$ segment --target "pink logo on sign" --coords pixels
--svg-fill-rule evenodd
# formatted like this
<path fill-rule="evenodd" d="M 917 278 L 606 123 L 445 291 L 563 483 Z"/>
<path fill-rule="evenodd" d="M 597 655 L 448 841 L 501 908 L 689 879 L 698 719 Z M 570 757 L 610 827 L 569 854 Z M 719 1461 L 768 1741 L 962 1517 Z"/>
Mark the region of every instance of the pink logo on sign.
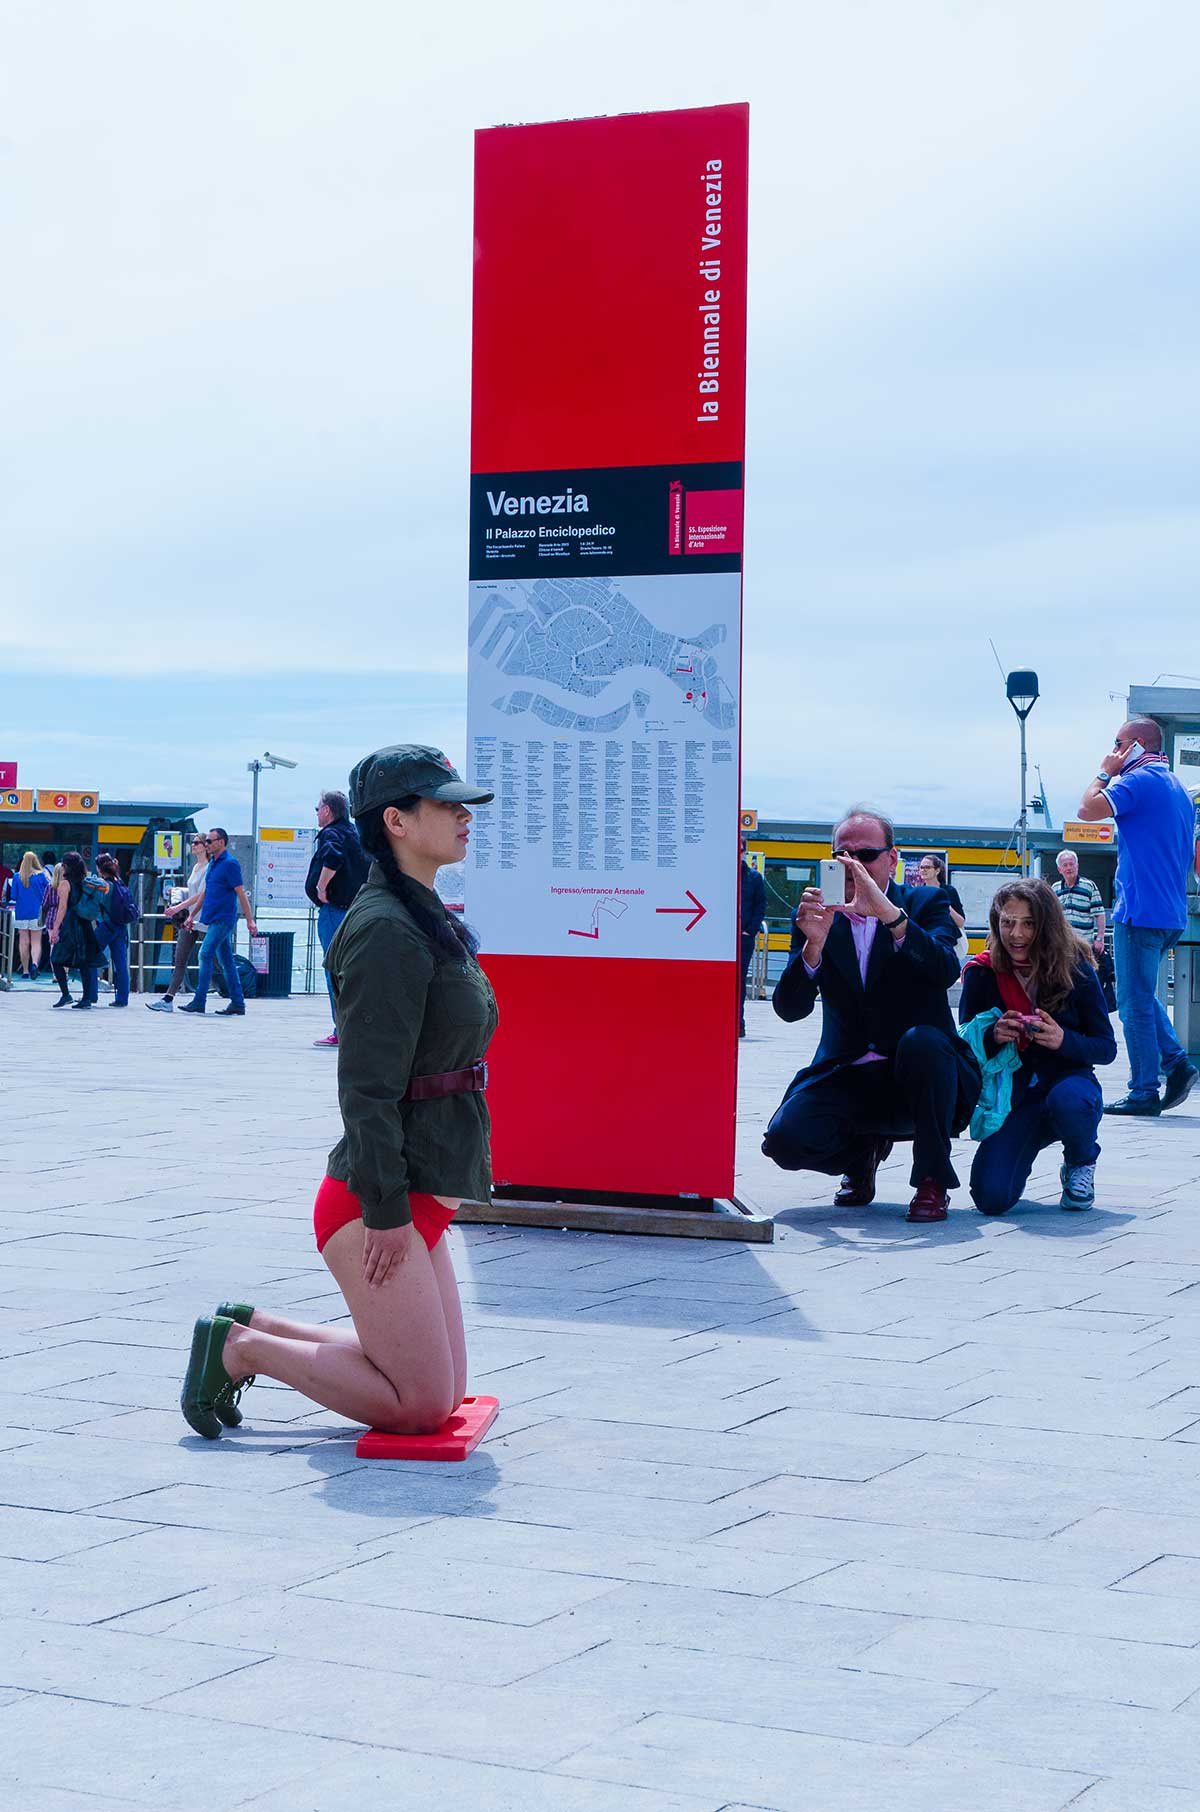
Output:
<path fill-rule="evenodd" d="M 741 553 L 743 537 L 743 493 L 739 490 L 714 490 L 710 491 L 688 491 L 686 499 L 685 553 L 689 555 Z"/>
<path fill-rule="evenodd" d="M 15 788 L 17 784 L 18 770 L 18 764 L 14 762 L 0 761 L 0 788 Z"/>

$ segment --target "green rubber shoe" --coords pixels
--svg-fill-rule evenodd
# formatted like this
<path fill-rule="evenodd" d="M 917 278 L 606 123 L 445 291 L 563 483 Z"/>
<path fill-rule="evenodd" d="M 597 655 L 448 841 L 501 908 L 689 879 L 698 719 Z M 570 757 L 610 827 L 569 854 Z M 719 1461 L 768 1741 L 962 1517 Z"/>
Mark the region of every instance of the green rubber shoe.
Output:
<path fill-rule="evenodd" d="M 222 1362 L 223 1344 L 233 1324 L 231 1319 L 219 1316 L 198 1318 L 194 1329 L 188 1365 L 180 1395 L 180 1407 L 185 1420 L 194 1431 L 210 1440 L 219 1438 L 222 1422 L 215 1412 L 216 1404 L 234 1384 Z"/>
<path fill-rule="evenodd" d="M 235 1382 L 231 1381 L 227 1388 L 214 1403 L 214 1413 L 225 1427 L 234 1428 L 239 1427 L 243 1419 L 239 1406 L 241 1393 L 256 1381 L 252 1375 Z M 254 1306 L 242 1303 L 222 1302 L 216 1310 L 216 1316 L 226 1318 L 249 1327 Z"/>

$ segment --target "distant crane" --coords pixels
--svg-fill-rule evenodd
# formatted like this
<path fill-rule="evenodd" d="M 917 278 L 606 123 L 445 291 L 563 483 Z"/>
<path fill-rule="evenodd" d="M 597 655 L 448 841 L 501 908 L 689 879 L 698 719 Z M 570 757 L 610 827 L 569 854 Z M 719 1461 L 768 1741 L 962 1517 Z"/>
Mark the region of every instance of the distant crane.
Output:
<path fill-rule="evenodd" d="M 1047 793 L 1039 764 L 1034 763 L 1038 778 L 1040 794 L 1031 801 L 1031 808 L 1041 813 L 1044 819 L 1046 829 L 1053 830 L 1054 826 L 1049 806 Z"/>

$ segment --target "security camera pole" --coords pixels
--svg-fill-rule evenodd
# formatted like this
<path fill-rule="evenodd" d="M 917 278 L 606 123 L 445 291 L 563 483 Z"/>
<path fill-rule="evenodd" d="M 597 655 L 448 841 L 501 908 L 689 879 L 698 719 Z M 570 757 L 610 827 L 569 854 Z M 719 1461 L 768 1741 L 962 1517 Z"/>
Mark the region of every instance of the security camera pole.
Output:
<path fill-rule="evenodd" d="M 250 891 L 252 908 L 257 909 L 258 849 L 258 821 L 259 775 L 266 768 L 280 767 L 294 769 L 299 765 L 294 761 L 265 752 L 263 757 L 252 759 L 247 765 L 247 770 L 252 773 L 252 818 L 251 887 Z"/>

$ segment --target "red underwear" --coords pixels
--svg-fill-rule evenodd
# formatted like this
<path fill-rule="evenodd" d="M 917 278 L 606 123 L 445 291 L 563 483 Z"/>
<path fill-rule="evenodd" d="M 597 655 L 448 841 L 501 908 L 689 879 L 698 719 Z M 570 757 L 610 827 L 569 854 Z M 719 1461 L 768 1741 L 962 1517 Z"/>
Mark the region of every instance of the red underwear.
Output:
<path fill-rule="evenodd" d="M 342 1227 L 362 1217 L 361 1203 L 344 1182 L 325 1176 L 319 1189 L 314 1206 L 314 1229 L 318 1252 L 322 1251 L 327 1241 Z M 409 1198 L 413 1223 L 431 1252 L 452 1221 L 455 1211 L 444 1207 L 433 1195 L 410 1192 Z"/>

